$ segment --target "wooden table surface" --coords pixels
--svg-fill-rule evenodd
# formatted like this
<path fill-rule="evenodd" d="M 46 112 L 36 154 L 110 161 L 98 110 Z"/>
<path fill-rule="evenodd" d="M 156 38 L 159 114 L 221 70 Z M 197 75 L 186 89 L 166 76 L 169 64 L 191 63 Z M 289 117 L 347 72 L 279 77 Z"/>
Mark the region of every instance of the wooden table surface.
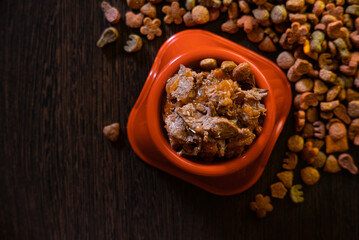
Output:
<path fill-rule="evenodd" d="M 247 191 L 239 195 L 224 197 L 211 194 L 146 164 L 133 152 L 127 139 L 126 126 L 129 114 L 141 90 L 158 50 L 167 38 L 175 33 L 185 29 L 183 25 L 178 26 L 168 25 L 162 26 L 163 36 L 150 42 L 145 39 L 142 51 L 131 55 L 124 52 L 123 46 L 129 34 L 140 32 L 126 28 L 123 17 L 118 27 L 120 31 L 119 41 L 101 50 L 96 47 L 96 41 L 107 25 L 99 6 L 101 1 L 60 1 L 50 0 L 36 1 L 2 0 L 0 4 L 0 47 L 0 110 L 1 114 L 0 149 L 0 239 L 7 239 L 340 239 L 359 239 L 359 194 L 358 177 L 343 171 L 334 175 L 323 172 L 319 184 L 305 188 L 305 203 L 294 205 L 287 196 L 284 200 L 273 200 L 274 210 L 264 219 L 259 219 L 247 208 L 256 193 L 269 193 L 269 185 L 276 181 L 275 173 L 280 172 L 285 150 L 285 141 L 293 132 L 293 119 L 290 115 L 263 174 L 259 181 Z M 202 28 L 218 34 L 258 52 L 255 45 L 247 41 L 243 31 L 233 36 L 220 32 L 220 24 L 226 17 L 222 16 L 217 22 L 208 24 Z M 119 143 L 111 144 L 102 134 L 103 126 L 118 121 L 121 125 L 121 137 Z M 122 17 L 128 9 L 124 0 L 115 0 L 114 4 L 121 9 Z M 358 148 L 351 149 L 358 161 Z M 276 54 L 262 54 L 273 60 Z M 296 183 L 300 181 L 296 171 Z"/>

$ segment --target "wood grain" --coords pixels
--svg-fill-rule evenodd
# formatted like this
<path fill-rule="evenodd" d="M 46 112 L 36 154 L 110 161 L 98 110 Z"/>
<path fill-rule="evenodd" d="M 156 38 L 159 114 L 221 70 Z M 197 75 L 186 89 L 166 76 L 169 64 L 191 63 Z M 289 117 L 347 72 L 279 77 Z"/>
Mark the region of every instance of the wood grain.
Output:
<path fill-rule="evenodd" d="M 173 34 L 185 29 L 184 26 L 162 26 L 164 35 L 151 42 L 144 40 L 144 48 L 136 54 L 126 54 L 122 48 L 129 34 L 140 32 L 126 28 L 123 18 L 117 26 L 121 32 L 120 41 L 101 50 L 95 44 L 102 31 L 108 26 L 99 8 L 100 1 L 33 1 L 5 0 L 0 2 L 0 47 L 0 110 L 1 114 L 0 149 L 0 239 L 359 239 L 359 195 L 358 176 L 352 176 L 345 172 L 334 175 L 323 173 L 319 184 L 312 187 L 305 187 L 305 203 L 296 206 L 288 199 L 273 201 L 275 209 L 267 218 L 259 220 L 248 209 L 248 204 L 258 192 L 269 194 L 269 185 L 276 181 L 275 173 L 279 171 L 285 148 L 285 139 L 293 133 L 293 119 L 289 118 L 272 154 L 268 165 L 259 181 L 245 193 L 229 197 L 215 196 L 145 164 L 133 153 L 126 136 L 126 126 L 129 113 L 139 94 L 158 50 L 165 40 Z M 243 31 L 233 36 L 220 32 L 220 25 L 227 17 L 221 16 L 220 20 L 202 27 L 258 52 L 256 46 L 247 41 Z M 119 121 L 122 130 L 120 142 L 112 144 L 102 136 L 102 126 Z M 128 10 L 124 1 L 117 0 L 112 3 L 119 8 L 122 15 Z M 358 161 L 358 147 L 351 150 Z M 270 59 L 275 60 L 275 54 L 264 54 Z M 295 178 L 299 183 L 298 172 Z"/>

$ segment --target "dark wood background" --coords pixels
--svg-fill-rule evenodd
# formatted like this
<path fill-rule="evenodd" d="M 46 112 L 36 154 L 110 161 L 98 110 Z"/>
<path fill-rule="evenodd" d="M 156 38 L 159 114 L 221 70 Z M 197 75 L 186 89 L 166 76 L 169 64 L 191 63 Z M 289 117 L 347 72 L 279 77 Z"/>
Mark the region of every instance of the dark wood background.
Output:
<path fill-rule="evenodd" d="M 150 42 L 145 39 L 143 49 L 138 53 L 131 55 L 122 50 L 128 34 L 140 32 L 126 28 L 123 18 L 118 26 L 120 33 L 120 40 L 102 50 L 96 47 L 96 41 L 107 25 L 99 6 L 101 1 L 61 1 L 49 0 L 37 1 L 1 0 L 0 5 L 0 74 L 1 78 L 0 91 L 0 229 L 1 239 L 359 239 L 359 194 L 358 177 L 344 172 L 334 175 L 323 173 L 320 182 L 312 187 L 305 187 L 305 203 L 294 205 L 287 196 L 284 200 L 273 200 L 275 210 L 264 219 L 258 219 L 247 207 L 257 192 L 268 194 L 270 184 L 276 181 L 275 173 L 281 170 L 281 161 L 284 156 L 286 138 L 292 134 L 292 117 L 289 118 L 260 180 L 250 189 L 243 194 L 227 197 L 215 196 L 150 166 L 141 161 L 133 152 L 127 139 L 126 126 L 129 113 L 139 94 L 159 48 L 168 37 L 179 31 L 184 30 L 185 26 L 163 25 L 163 36 Z M 256 51 L 256 46 L 247 41 L 242 31 L 233 36 L 220 32 L 220 25 L 227 17 L 222 16 L 217 22 L 201 27 L 219 34 Z M 101 135 L 103 126 L 118 121 L 121 126 L 121 140 L 113 145 Z M 124 0 L 115 0 L 114 5 L 120 8 L 122 15 L 128 10 Z M 271 59 L 275 59 L 275 54 L 264 54 Z M 296 182 L 300 182 L 296 172 Z"/>

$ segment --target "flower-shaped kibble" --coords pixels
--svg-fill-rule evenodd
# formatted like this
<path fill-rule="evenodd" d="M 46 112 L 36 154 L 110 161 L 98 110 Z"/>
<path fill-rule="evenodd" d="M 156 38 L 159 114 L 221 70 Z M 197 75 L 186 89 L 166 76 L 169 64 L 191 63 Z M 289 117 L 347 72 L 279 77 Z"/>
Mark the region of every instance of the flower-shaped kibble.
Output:
<path fill-rule="evenodd" d="M 160 29 L 161 21 L 158 19 L 157 18 L 153 20 L 147 17 L 146 17 L 143 22 L 145 24 L 140 29 L 141 34 L 146 35 L 148 40 L 152 40 L 156 37 L 154 36 L 160 37 L 162 34 L 162 30 Z"/>
<path fill-rule="evenodd" d="M 258 217 L 261 218 L 265 217 L 267 213 L 273 211 L 273 207 L 271 203 L 270 202 L 270 197 L 268 196 L 264 196 L 261 194 L 257 194 L 254 201 L 250 203 L 250 209 L 253 211 L 255 211 Z"/>
<path fill-rule="evenodd" d="M 178 2 L 173 2 L 172 1 L 171 6 L 163 6 L 162 11 L 162 12 L 167 15 L 164 17 L 164 21 L 166 24 L 170 24 L 173 22 L 176 24 L 181 24 L 182 22 L 182 17 L 186 12 L 187 11 L 183 8 L 180 8 L 180 6 Z"/>
<path fill-rule="evenodd" d="M 305 40 L 307 39 L 306 36 L 308 33 L 308 27 L 303 25 L 302 27 L 299 22 L 293 22 L 290 29 L 287 29 L 286 33 L 287 37 L 287 40 L 288 44 L 293 44 L 297 42 L 300 44 L 304 44 Z"/>

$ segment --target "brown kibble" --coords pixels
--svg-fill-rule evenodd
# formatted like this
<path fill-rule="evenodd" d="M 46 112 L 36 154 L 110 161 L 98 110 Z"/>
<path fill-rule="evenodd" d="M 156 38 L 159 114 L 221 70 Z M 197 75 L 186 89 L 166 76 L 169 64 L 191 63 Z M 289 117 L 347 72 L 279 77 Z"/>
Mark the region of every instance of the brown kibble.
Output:
<path fill-rule="evenodd" d="M 314 107 L 309 107 L 311 108 L 308 108 L 306 115 L 306 117 L 307 121 L 313 123 L 318 120 L 319 116 L 318 111 L 318 109 Z"/>
<path fill-rule="evenodd" d="M 319 149 L 317 148 L 313 148 L 313 143 L 308 141 L 307 141 L 304 146 L 303 150 L 301 152 L 301 159 L 309 164 L 311 164 L 315 161 L 315 157 L 318 155 L 319 151 Z"/>
<path fill-rule="evenodd" d="M 347 170 L 352 174 L 354 175 L 358 174 L 358 169 L 356 165 L 355 166 L 354 161 L 351 155 L 347 153 L 344 153 L 340 155 L 339 154 L 338 161 L 339 166 Z"/>
<path fill-rule="evenodd" d="M 298 135 L 292 135 L 288 140 L 288 149 L 293 152 L 300 152 L 304 147 L 304 141 L 303 137 L 302 137 Z"/>
<path fill-rule="evenodd" d="M 183 20 L 185 24 L 187 27 L 191 27 L 197 25 L 194 21 L 192 17 L 192 13 L 190 11 L 188 12 L 183 16 Z"/>
<path fill-rule="evenodd" d="M 231 33 L 229 34 L 234 34 L 238 32 L 239 28 L 237 25 L 235 20 L 229 19 L 221 25 L 221 30 L 224 32 Z"/>
<path fill-rule="evenodd" d="M 334 3 L 328 3 L 326 6 L 327 11 L 323 13 L 325 14 L 322 15 L 330 15 L 335 17 L 336 19 L 341 20 L 342 20 L 343 16 L 344 9 L 343 8 L 343 7 L 338 6 L 337 8 Z"/>
<path fill-rule="evenodd" d="M 332 83 L 334 82 L 336 78 L 336 74 L 331 71 L 325 69 L 322 69 L 319 71 L 319 75 L 320 79 L 326 82 Z"/>
<path fill-rule="evenodd" d="M 286 158 L 284 158 L 283 161 L 282 167 L 287 170 L 294 170 L 296 167 L 298 161 L 298 157 L 296 153 L 291 152 L 287 152 L 284 154 L 288 157 Z"/>
<path fill-rule="evenodd" d="M 326 149 L 326 153 L 328 154 L 338 152 L 344 152 L 348 151 L 349 147 L 348 145 L 348 141 L 346 137 L 340 139 L 336 141 L 335 141 L 330 137 L 332 136 L 327 135 L 325 139 Z"/>
<path fill-rule="evenodd" d="M 351 119 L 347 113 L 347 108 L 342 104 L 341 104 L 335 108 L 334 109 L 333 111 L 334 115 L 346 124 L 350 124 L 351 120 Z"/>
<path fill-rule="evenodd" d="M 308 13 L 306 14 L 309 22 L 313 25 L 315 25 L 319 23 L 319 19 L 318 18 L 315 14 L 311 13 Z"/>
<path fill-rule="evenodd" d="M 332 173 L 336 173 L 340 171 L 341 169 L 335 156 L 333 155 L 329 155 L 327 159 L 323 170 L 326 172 Z"/>
<path fill-rule="evenodd" d="M 269 212 L 273 211 L 273 207 L 271 203 L 270 202 L 270 197 L 268 196 L 264 196 L 261 194 L 257 194 L 254 201 L 250 203 L 250 208 L 251 210 L 256 212 L 257 216 L 257 217 L 262 218 L 266 216 L 267 212 Z"/>
<path fill-rule="evenodd" d="M 217 66 L 217 61 L 215 59 L 211 58 L 207 58 L 200 61 L 200 67 L 205 70 L 211 70 L 216 68 Z"/>
<path fill-rule="evenodd" d="M 276 175 L 279 180 L 283 183 L 285 187 L 289 189 L 289 187 L 290 189 L 293 183 L 293 180 L 294 176 L 293 171 L 284 171 L 282 172 L 276 174 L 278 175 Z"/>
<path fill-rule="evenodd" d="M 328 90 L 326 97 L 326 101 L 328 102 L 332 101 L 337 98 L 337 97 L 341 91 L 343 89 L 339 86 L 334 86 Z"/>
<path fill-rule="evenodd" d="M 314 93 L 317 94 L 325 94 L 328 90 L 328 88 L 325 83 L 320 80 L 319 81 L 318 79 L 314 81 Z"/>
<path fill-rule="evenodd" d="M 350 102 L 354 100 L 359 100 L 359 92 L 358 92 L 354 90 L 349 88 L 348 90 L 347 88 L 347 92 L 346 95 L 347 95 L 346 99 L 349 103 Z"/>
<path fill-rule="evenodd" d="M 291 13 L 289 15 L 289 21 L 293 22 L 297 22 L 301 24 L 303 24 L 307 22 L 307 16 L 306 14 L 296 13 L 295 14 Z"/>
<path fill-rule="evenodd" d="M 314 131 L 314 135 L 315 137 L 320 139 L 324 139 L 325 135 L 325 127 L 324 123 L 320 121 L 317 121 L 313 123 Z"/>
<path fill-rule="evenodd" d="M 217 8 L 212 8 L 210 9 L 209 10 L 209 14 L 210 18 L 209 20 L 210 22 L 214 21 L 218 19 L 220 15 L 220 10 Z"/>
<path fill-rule="evenodd" d="M 306 36 L 307 35 L 309 31 L 307 27 L 303 25 L 301 27 L 300 23 L 296 22 L 292 23 L 292 24 L 290 29 L 287 29 L 286 33 L 287 37 L 287 41 L 289 44 L 293 44 L 297 42 L 300 44 L 304 44 L 305 40 L 307 39 Z"/>
<path fill-rule="evenodd" d="M 339 122 L 334 122 L 336 123 L 331 124 L 329 128 L 329 132 L 328 133 L 333 140 L 336 141 L 347 136 L 347 131 L 346 127 L 343 123 Z"/>
<path fill-rule="evenodd" d="M 290 52 L 286 51 L 282 51 L 278 56 L 276 60 L 278 66 L 283 69 L 288 69 L 294 64 L 295 60 L 294 56 Z"/>
<path fill-rule="evenodd" d="M 319 0 L 315 2 L 313 7 L 312 11 L 316 16 L 320 16 L 324 11 L 325 7 L 325 3 L 322 1 Z"/>
<path fill-rule="evenodd" d="M 321 149 L 324 145 L 325 142 L 322 140 L 315 138 L 310 138 L 306 140 L 309 141 L 313 143 L 313 147 L 315 147 L 319 149 Z"/>
<path fill-rule="evenodd" d="M 236 2 L 233 2 L 229 5 L 228 10 L 228 18 L 231 19 L 235 19 L 237 18 L 239 14 L 239 10 L 238 5 Z"/>
<path fill-rule="evenodd" d="M 127 41 L 125 47 L 124 45 L 124 50 L 129 53 L 131 53 L 139 51 L 142 47 L 142 41 L 141 37 L 135 34 L 131 34 L 130 36 L 129 34 L 129 40 Z"/>
<path fill-rule="evenodd" d="M 296 97 L 294 100 L 294 106 L 299 109 L 305 110 L 309 108 L 311 106 L 316 107 L 318 104 L 319 103 L 314 93 L 310 92 L 305 92 L 305 93 L 298 95 L 301 97 Z"/>
<path fill-rule="evenodd" d="M 167 24 L 175 23 L 177 25 L 182 23 L 182 17 L 186 12 L 187 11 L 183 8 L 180 8 L 180 7 L 179 3 L 174 1 L 175 2 L 172 2 L 170 6 L 163 6 L 162 8 L 162 12 L 167 15 L 164 18 L 164 22 Z"/>
<path fill-rule="evenodd" d="M 117 9 L 116 8 L 111 6 L 108 2 L 104 1 L 101 4 L 101 8 L 104 14 L 107 21 L 111 24 L 116 24 L 120 21 L 120 17 L 121 17 Z"/>
<path fill-rule="evenodd" d="M 127 5 L 132 9 L 137 10 L 141 8 L 145 3 L 145 0 L 127 0 Z"/>
<path fill-rule="evenodd" d="M 295 127 L 297 132 L 299 132 L 304 128 L 305 122 L 305 117 L 306 115 L 304 111 L 302 110 L 300 110 L 294 113 L 295 119 Z"/>
<path fill-rule="evenodd" d="M 326 102 L 322 102 L 320 103 L 320 107 L 321 111 L 330 111 L 334 110 L 337 106 L 339 106 L 340 103 L 339 100 L 334 100 L 336 101 Z"/>
<path fill-rule="evenodd" d="M 354 119 L 350 125 L 348 131 L 348 136 L 351 141 L 353 141 L 353 143 L 355 146 L 359 146 L 359 118 L 355 119 Z"/>
<path fill-rule="evenodd" d="M 296 12 L 301 11 L 305 4 L 305 0 L 287 0 L 286 3 L 286 9 L 290 10 L 288 11 Z"/>
<path fill-rule="evenodd" d="M 126 19 L 126 25 L 131 28 L 140 28 L 142 25 L 144 17 L 145 16 L 141 13 L 136 14 L 131 11 L 130 11 L 125 14 Z"/>
<path fill-rule="evenodd" d="M 110 141 L 115 142 L 119 139 L 120 127 L 119 123 L 113 123 L 113 124 L 105 126 L 103 130 L 103 133 Z"/>
<path fill-rule="evenodd" d="M 313 167 L 308 166 L 308 167 L 303 168 L 301 171 L 301 178 L 303 182 L 307 185 L 312 185 L 316 184 L 319 180 L 320 179 L 320 175 L 317 169 Z"/>
<path fill-rule="evenodd" d="M 355 118 L 359 117 L 359 100 L 353 100 L 348 103 L 348 114 L 350 117 Z"/>
<path fill-rule="evenodd" d="M 338 60 L 332 58 L 332 55 L 329 53 L 323 53 L 319 55 L 318 62 L 320 69 L 323 69 L 331 71 L 337 70 L 339 65 Z"/>
<path fill-rule="evenodd" d="M 141 7 L 140 11 L 145 15 L 151 18 L 156 18 L 157 13 L 156 8 L 152 3 L 149 2 L 147 3 Z"/>
<path fill-rule="evenodd" d="M 148 40 L 152 40 L 156 37 L 154 36 L 160 37 L 162 34 L 162 30 L 160 29 L 161 21 L 158 19 L 151 20 L 150 18 L 146 17 L 143 22 L 145 24 L 140 29 L 141 34 L 146 35 Z"/>
<path fill-rule="evenodd" d="M 245 14 L 249 13 L 251 9 L 250 8 L 247 2 L 243 0 L 240 0 L 239 3 L 239 5 L 240 11 L 244 13 Z"/>
<path fill-rule="evenodd" d="M 112 27 L 108 27 L 110 28 L 105 29 L 97 43 L 97 46 L 101 48 L 108 44 L 113 42 L 117 40 L 119 36 L 119 34 L 116 28 Z"/>
<path fill-rule="evenodd" d="M 312 164 L 313 167 L 317 168 L 321 168 L 323 167 L 325 163 L 327 158 L 325 154 L 326 153 L 324 153 L 321 151 L 319 151 L 319 152 L 315 158 L 314 162 Z"/>
<path fill-rule="evenodd" d="M 313 70 L 313 67 L 311 63 L 306 60 L 301 59 L 297 59 L 293 66 L 290 67 L 287 74 L 288 80 L 292 82 L 295 82 L 300 79 L 302 75 L 307 74 Z"/>
<path fill-rule="evenodd" d="M 258 22 L 253 16 L 247 15 L 243 15 L 242 17 L 237 20 L 237 26 L 243 28 L 246 33 L 248 33 L 252 32 L 252 30 L 257 28 L 258 26 Z"/>
<path fill-rule="evenodd" d="M 346 34 L 345 30 L 343 26 L 343 22 L 341 21 L 337 21 L 335 22 L 329 23 L 327 27 L 327 31 L 326 31 L 329 38 L 334 39 L 340 38 L 344 38 Z"/>
<path fill-rule="evenodd" d="M 273 42 L 270 37 L 266 36 L 268 37 L 265 37 L 264 39 L 258 46 L 259 49 L 265 52 L 275 52 L 276 50 L 276 48 Z"/>
<path fill-rule="evenodd" d="M 247 34 L 248 40 L 252 42 L 257 43 L 263 40 L 264 38 L 264 32 L 263 28 L 259 27 L 255 29 L 248 33 Z"/>
<path fill-rule="evenodd" d="M 303 130 L 302 131 L 301 136 L 304 138 L 309 138 L 314 136 L 314 128 L 312 124 L 310 123 L 306 123 L 304 126 Z"/>
<path fill-rule="evenodd" d="M 271 191 L 271 195 L 273 198 L 277 198 L 282 199 L 284 198 L 287 192 L 287 190 L 283 184 L 282 182 L 279 182 L 275 183 L 271 185 L 270 186 Z"/>
<path fill-rule="evenodd" d="M 328 120 L 332 118 L 333 116 L 333 112 L 331 111 L 321 111 L 320 113 L 320 117 L 323 119 Z"/>
<path fill-rule="evenodd" d="M 313 89 L 314 83 L 312 79 L 308 78 L 305 78 L 300 80 L 295 83 L 295 90 L 300 93 L 309 92 Z"/>
<path fill-rule="evenodd" d="M 196 22 L 198 24 L 204 24 L 208 22 L 210 18 L 209 16 L 209 12 L 207 8 L 203 6 L 199 5 L 198 5 L 192 9 L 192 17 L 195 23 Z"/>

